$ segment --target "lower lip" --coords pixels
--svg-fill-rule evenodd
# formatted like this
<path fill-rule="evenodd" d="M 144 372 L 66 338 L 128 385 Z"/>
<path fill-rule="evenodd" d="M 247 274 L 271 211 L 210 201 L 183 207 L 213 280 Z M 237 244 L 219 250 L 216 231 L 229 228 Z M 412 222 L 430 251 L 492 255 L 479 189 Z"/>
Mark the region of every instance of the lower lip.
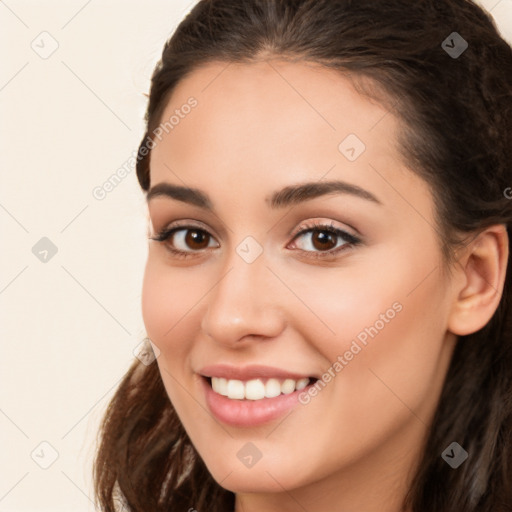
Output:
<path fill-rule="evenodd" d="M 303 389 L 287 394 L 282 394 L 276 397 L 257 400 L 244 400 L 230 399 L 213 391 L 210 384 L 206 378 L 200 377 L 205 391 L 207 404 L 210 410 L 217 419 L 226 424 L 239 427 L 250 427 L 260 425 L 276 419 L 280 417 L 299 403 L 298 397 L 300 393 L 307 391 L 312 384 Z"/>

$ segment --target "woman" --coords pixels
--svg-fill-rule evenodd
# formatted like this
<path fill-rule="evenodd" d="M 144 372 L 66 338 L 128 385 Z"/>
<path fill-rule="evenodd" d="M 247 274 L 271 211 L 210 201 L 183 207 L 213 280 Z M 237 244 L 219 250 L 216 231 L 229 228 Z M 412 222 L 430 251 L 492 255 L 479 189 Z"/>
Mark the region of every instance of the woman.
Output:
<path fill-rule="evenodd" d="M 110 404 L 104 420 L 95 467 L 95 491 L 103 511 L 113 511 L 117 500 L 133 511 L 236 511 L 495 512 L 512 510 L 512 346 L 508 231 L 512 217 L 509 189 L 512 183 L 512 49 L 500 36 L 490 16 L 469 0 L 200 0 L 166 44 L 153 76 L 146 118 L 148 128 L 138 150 L 137 175 L 148 202 L 150 243 L 142 294 L 143 318 L 157 360 L 150 364 L 135 360 Z"/>

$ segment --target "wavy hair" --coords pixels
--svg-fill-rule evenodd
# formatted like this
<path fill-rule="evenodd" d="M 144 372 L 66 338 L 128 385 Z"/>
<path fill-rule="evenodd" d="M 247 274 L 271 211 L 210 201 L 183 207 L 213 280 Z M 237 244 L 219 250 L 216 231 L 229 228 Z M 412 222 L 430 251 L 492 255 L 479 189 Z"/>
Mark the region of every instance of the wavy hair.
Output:
<path fill-rule="evenodd" d="M 200 0 L 167 41 L 153 74 L 145 119 L 146 131 L 138 150 L 136 173 L 143 192 L 150 188 L 150 150 L 167 101 L 178 83 L 200 66 L 210 62 L 257 62 L 271 57 L 317 63 L 349 77 L 360 92 L 376 99 L 400 119 L 399 149 L 406 165 L 429 185 L 435 201 L 436 229 L 447 268 L 457 263 L 456 252 L 471 237 L 494 224 L 505 224 L 510 239 L 512 203 L 504 192 L 512 183 L 512 51 L 488 13 L 469 0 Z M 477 332 L 459 338 L 418 468 L 403 505 L 414 512 L 503 512 L 512 510 L 512 334 L 511 271 L 507 271 L 503 294 L 497 310 L 487 325 Z M 147 366 L 135 359 L 106 410 L 98 436 L 99 442 L 94 465 L 94 491 L 102 512 L 114 512 L 120 503 L 133 512 L 166 512 L 194 508 L 216 512 L 234 511 L 234 494 L 216 483 L 190 441 L 166 393 L 156 363 Z M 469 460 L 455 471 L 440 458 L 447 441 L 457 440 L 470 454 Z M 469 44 L 460 56 L 449 55 L 443 41 L 454 47 L 454 31 Z"/>

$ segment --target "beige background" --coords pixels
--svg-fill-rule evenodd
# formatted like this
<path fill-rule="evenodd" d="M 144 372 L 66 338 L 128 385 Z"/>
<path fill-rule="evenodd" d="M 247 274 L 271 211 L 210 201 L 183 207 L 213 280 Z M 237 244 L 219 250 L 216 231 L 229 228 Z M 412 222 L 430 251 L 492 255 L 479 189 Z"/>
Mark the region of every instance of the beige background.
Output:
<path fill-rule="evenodd" d="M 37 511 L 93 511 L 91 465 L 99 419 L 145 334 L 140 308 L 142 278 L 147 251 L 146 232 L 146 210 L 133 168 L 127 164 L 143 134 L 143 117 L 150 76 L 164 42 L 196 0 L 104 1 L 97 0 L 37 1 L 8 0 L 0 3 L 0 173 L 0 220 L 2 243 L 0 267 L 0 439 L 2 454 L 0 468 L 0 512 Z M 485 0 L 480 3 L 492 12 L 504 37 L 512 44 L 512 0 Z M 129 171 L 125 179 L 100 201 L 92 193 L 124 164 Z M 44 236 L 58 249 L 55 255 L 44 253 Z"/>

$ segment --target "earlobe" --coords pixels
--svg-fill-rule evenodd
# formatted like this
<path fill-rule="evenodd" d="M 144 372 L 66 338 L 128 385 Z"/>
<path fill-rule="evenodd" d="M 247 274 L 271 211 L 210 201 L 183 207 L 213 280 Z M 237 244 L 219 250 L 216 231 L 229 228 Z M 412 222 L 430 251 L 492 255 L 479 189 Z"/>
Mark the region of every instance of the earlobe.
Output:
<path fill-rule="evenodd" d="M 454 291 L 454 300 L 448 324 L 448 330 L 457 335 L 468 335 L 481 329 L 487 324 L 494 314 L 501 299 L 506 275 L 509 252 L 509 242 L 507 230 L 504 224 L 491 226 L 480 233 L 468 246 L 456 264 L 456 268 L 464 284 Z"/>

